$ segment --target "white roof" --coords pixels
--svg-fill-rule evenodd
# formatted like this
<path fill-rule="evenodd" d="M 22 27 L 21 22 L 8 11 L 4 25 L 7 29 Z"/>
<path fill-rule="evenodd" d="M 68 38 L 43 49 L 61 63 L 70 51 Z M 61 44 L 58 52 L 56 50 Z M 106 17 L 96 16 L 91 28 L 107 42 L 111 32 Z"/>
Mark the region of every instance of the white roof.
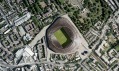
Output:
<path fill-rule="evenodd" d="M 28 41 L 32 39 L 32 35 L 31 37 L 29 33 L 28 33 L 22 38 L 27 41 Z"/>
<path fill-rule="evenodd" d="M 19 28 L 20 32 L 19 32 L 21 36 L 25 35 L 26 33 L 22 26 L 19 26 Z"/>
<path fill-rule="evenodd" d="M 29 19 L 30 19 L 31 15 L 32 14 L 28 12 L 28 13 L 18 19 L 13 22 L 15 22 L 15 26 L 19 26 L 20 25 Z"/>
<path fill-rule="evenodd" d="M 24 51 L 25 50 L 21 49 L 16 52 L 16 56 L 17 58 L 21 56 Z"/>
<path fill-rule="evenodd" d="M 9 29 L 8 30 L 3 33 L 6 34 L 10 32 L 11 28 Z"/>
<path fill-rule="evenodd" d="M 30 47 L 26 47 L 24 50 L 29 54 L 32 56 L 35 54 L 31 51 Z"/>
<path fill-rule="evenodd" d="M 119 66 L 117 66 L 112 70 L 117 71 L 118 71 L 118 68 Z"/>
<path fill-rule="evenodd" d="M 96 51 L 96 53 L 100 56 L 101 56 L 100 49 L 104 50 L 103 46 L 104 47 L 103 45 L 106 44 L 106 41 L 103 41 L 99 47 Z"/>
<path fill-rule="evenodd" d="M 102 57 L 106 63 L 107 62 L 109 65 L 109 59 L 108 61 L 109 57 L 108 58 L 107 54 L 103 55 Z"/>

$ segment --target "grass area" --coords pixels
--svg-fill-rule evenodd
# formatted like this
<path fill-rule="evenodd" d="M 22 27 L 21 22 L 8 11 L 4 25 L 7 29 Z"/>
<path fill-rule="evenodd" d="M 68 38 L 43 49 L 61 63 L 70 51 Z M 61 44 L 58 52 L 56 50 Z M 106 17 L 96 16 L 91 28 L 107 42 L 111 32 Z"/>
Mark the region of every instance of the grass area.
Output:
<path fill-rule="evenodd" d="M 70 37 L 68 35 L 62 27 L 61 29 L 60 29 L 54 33 L 55 36 L 60 44 L 64 47 L 70 43 L 71 41 Z"/>
<path fill-rule="evenodd" d="M 62 4 L 66 1 L 64 0 L 59 0 L 61 4 L 62 2 Z"/>
<path fill-rule="evenodd" d="M 97 18 L 98 17 L 102 14 L 102 10 L 101 3 L 99 1 L 97 4 L 95 0 L 92 0 L 93 3 L 91 3 L 95 6 L 93 8 L 92 6 L 92 10 L 91 8 L 92 12 L 93 12 L 95 13 L 91 13 L 91 19 Z"/>
<path fill-rule="evenodd" d="M 35 16 L 32 16 L 32 19 L 34 23 L 37 27 L 39 26 L 39 22 Z"/>
<path fill-rule="evenodd" d="M 119 53 L 119 45 L 118 45 L 114 47 Z"/>

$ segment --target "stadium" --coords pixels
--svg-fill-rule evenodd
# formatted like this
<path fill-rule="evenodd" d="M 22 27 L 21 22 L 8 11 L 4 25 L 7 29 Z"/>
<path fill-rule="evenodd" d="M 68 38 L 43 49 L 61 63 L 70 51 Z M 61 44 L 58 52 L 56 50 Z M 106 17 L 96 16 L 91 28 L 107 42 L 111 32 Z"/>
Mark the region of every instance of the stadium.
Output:
<path fill-rule="evenodd" d="M 54 52 L 59 53 L 69 53 L 74 52 L 81 46 L 80 41 L 81 37 L 79 36 L 79 32 L 73 22 L 68 19 L 64 17 L 59 17 L 47 28 L 46 33 L 46 41 L 48 48 Z"/>

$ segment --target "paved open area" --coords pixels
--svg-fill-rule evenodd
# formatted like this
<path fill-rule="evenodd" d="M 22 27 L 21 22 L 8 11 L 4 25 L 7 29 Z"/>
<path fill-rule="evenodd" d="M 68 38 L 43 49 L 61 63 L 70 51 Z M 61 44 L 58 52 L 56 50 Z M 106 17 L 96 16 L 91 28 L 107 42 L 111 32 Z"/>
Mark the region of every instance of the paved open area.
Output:
<path fill-rule="evenodd" d="M 36 35 L 36 37 L 31 41 L 33 42 L 29 43 L 29 46 L 33 48 L 34 46 L 38 41 L 39 40 L 43 37 L 45 36 L 45 32 L 49 25 L 45 27 Z"/>

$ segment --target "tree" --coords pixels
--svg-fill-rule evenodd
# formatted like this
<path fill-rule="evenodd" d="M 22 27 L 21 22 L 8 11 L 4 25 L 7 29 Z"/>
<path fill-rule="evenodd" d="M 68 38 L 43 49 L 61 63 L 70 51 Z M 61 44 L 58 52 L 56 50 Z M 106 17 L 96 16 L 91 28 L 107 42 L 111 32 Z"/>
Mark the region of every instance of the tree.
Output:
<path fill-rule="evenodd" d="M 3 1 L 4 0 L 0 0 L 1 4 Z"/>
<path fill-rule="evenodd" d="M 37 12 L 41 12 L 41 9 L 40 9 L 38 4 L 36 3 L 35 2 L 34 7 L 35 11 Z"/>
<path fill-rule="evenodd" d="M 22 0 L 26 7 L 30 6 L 29 5 L 28 1 L 26 0 Z"/>

